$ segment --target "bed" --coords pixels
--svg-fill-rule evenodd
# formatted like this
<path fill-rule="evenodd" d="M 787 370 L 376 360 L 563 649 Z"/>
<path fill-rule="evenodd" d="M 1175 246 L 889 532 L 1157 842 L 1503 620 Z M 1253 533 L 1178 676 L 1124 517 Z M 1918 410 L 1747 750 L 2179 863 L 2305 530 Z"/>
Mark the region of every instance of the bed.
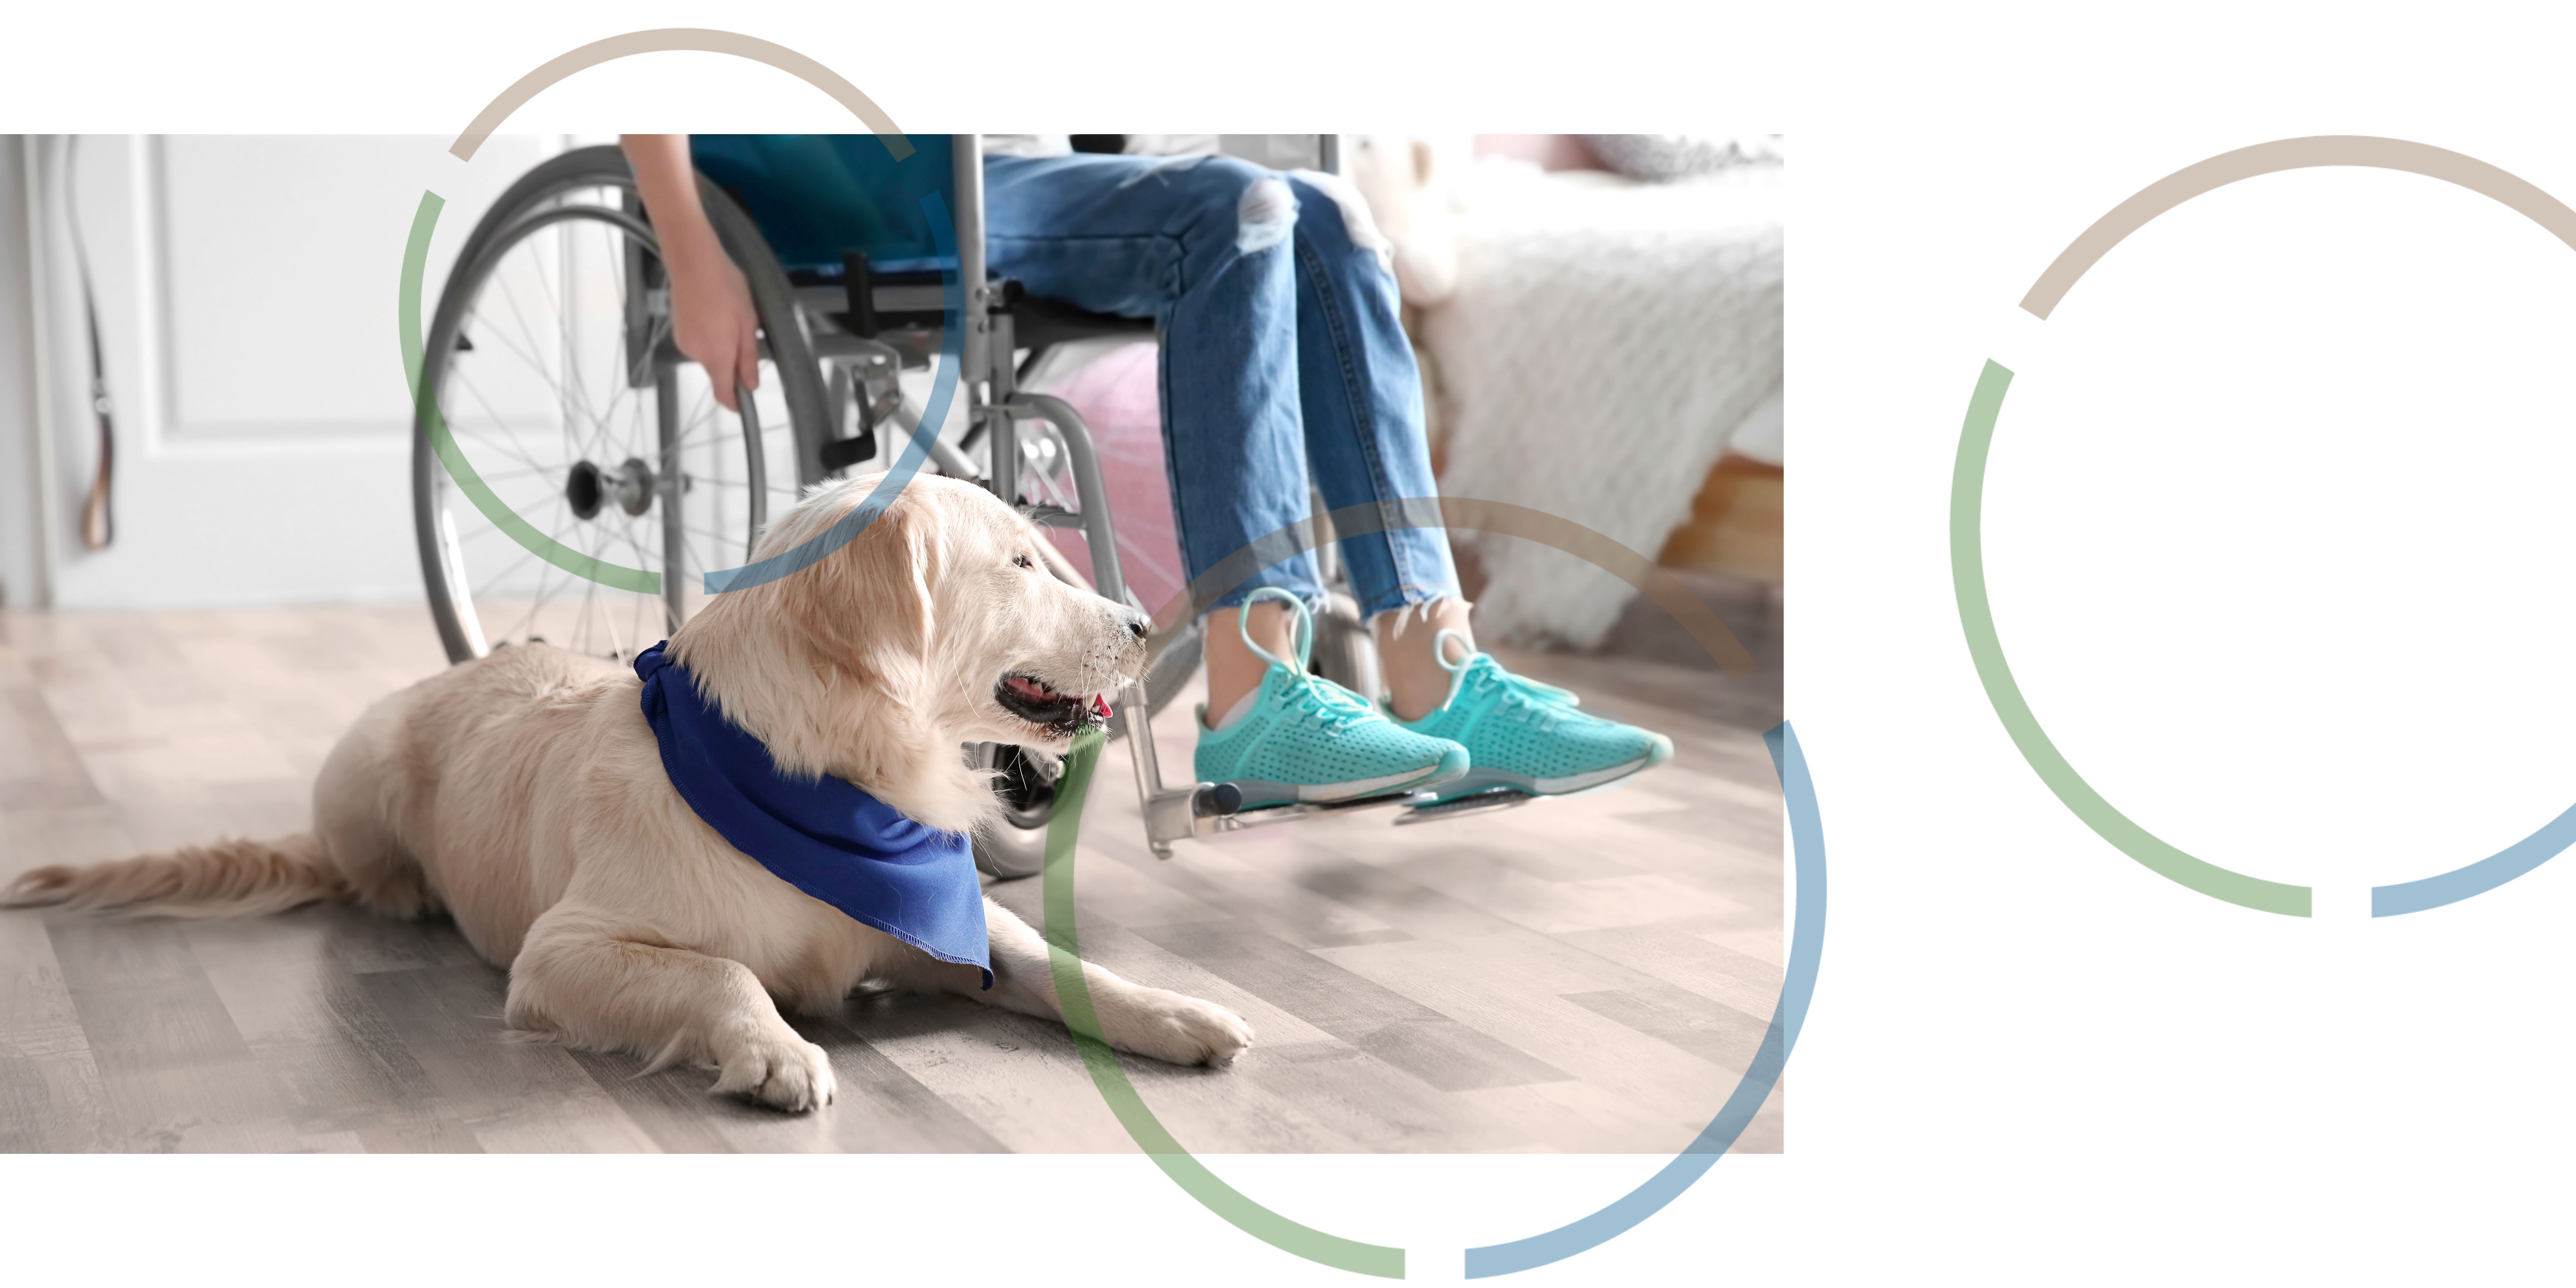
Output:
<path fill-rule="evenodd" d="M 1366 135 L 1354 150 L 1355 175 L 1395 243 L 1409 320 L 1423 364 L 1443 494 L 1513 502 L 1570 518 L 1647 555 L 1701 552 L 1726 538 L 1724 502 L 1751 483 L 1770 497 L 1768 551 L 1776 578 L 1778 481 L 1784 456 L 1782 166 L 1775 161 L 1736 165 L 1696 179 L 1645 183 L 1595 168 L 1571 136 L 1457 136 L 1438 145 Z M 1162 465 L 1152 345 L 1112 342 L 1070 350 L 1034 381 L 1082 410 L 1098 437 L 1129 581 L 1158 613 L 1183 584 Z M 1570 555 L 1514 539 L 1460 533 L 1476 582 L 1478 632 L 1493 642 L 1588 649 L 1600 644 L 1634 591 Z M 1391 181 L 1390 161 L 1399 151 L 1424 163 Z M 1438 182 L 1416 183 L 1442 149 L 1449 149 Z M 1080 536 L 1055 532 L 1080 565 Z"/>
<path fill-rule="evenodd" d="M 1418 337 L 1437 409 L 1435 432 L 1444 494 L 1512 502 L 1578 521 L 1653 557 L 1688 523 L 1722 456 L 1776 470 L 1784 463 L 1782 166 L 1753 163 L 1678 182 L 1640 182 L 1595 169 L 1549 169 L 1511 155 L 1482 155 L 1450 185 L 1456 280 L 1445 297 L 1418 307 Z M 1483 573 L 1477 618 L 1480 635 L 1498 642 L 1591 648 L 1601 641 L 1634 591 L 1565 553 L 1512 538 L 1461 535 Z"/>

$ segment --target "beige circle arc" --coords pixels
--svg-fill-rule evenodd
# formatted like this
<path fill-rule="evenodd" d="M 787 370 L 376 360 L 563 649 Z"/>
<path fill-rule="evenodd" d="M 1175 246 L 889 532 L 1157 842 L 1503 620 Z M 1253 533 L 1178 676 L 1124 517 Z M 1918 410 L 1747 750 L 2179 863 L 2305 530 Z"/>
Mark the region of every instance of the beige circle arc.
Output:
<path fill-rule="evenodd" d="M 2300 917 L 2314 915 L 2312 887 L 2266 881 L 2210 863 L 2174 847 L 2125 815 L 2088 783 L 2050 739 L 2021 691 L 2000 645 L 1986 582 L 1982 517 L 1986 473 L 2003 399 L 2015 373 L 1989 359 L 1963 423 L 1952 481 L 1951 546 L 1953 581 L 1968 650 L 1991 704 L 2014 743 L 2043 782 L 2081 822 L 2141 865 L 2194 892 L 2256 910 Z M 2089 268 L 2139 228 L 2191 198 L 2248 177 L 2324 165 L 2374 168 L 2424 175 L 2479 193 L 2529 218 L 2569 248 L 2576 249 L 2576 210 L 2517 176 L 2477 159 L 2426 144 L 2374 136 L 2312 136 L 2253 145 L 2186 166 L 2141 190 L 2097 220 L 2059 254 L 2021 300 L 2021 308 L 2044 321 Z M 2372 917 L 2410 913 L 2458 902 L 2514 879 L 2576 845 L 2576 806 L 2521 841 L 2477 862 L 2414 881 L 2372 887 Z"/>
<path fill-rule="evenodd" d="M 2524 215 L 2576 250 L 2576 212 L 2538 187 L 2498 167 L 2456 152 L 2412 141 L 2372 136 L 2312 136 L 2267 142 L 2224 153 L 2186 167 L 2146 187 L 2102 216 L 2069 244 L 2043 272 L 2019 305 L 2044 321 L 2085 272 L 2131 233 L 2185 201 L 2240 180 L 2288 170 L 2332 166 L 2374 168 L 2419 174 L 2478 192 Z"/>
<path fill-rule="evenodd" d="M 683 51 L 725 54 L 759 62 L 789 73 L 829 95 L 862 121 L 899 162 L 915 151 L 888 115 L 856 87 L 822 63 L 786 47 L 739 33 L 713 29 L 670 28 L 630 32 L 582 45 L 539 66 L 506 88 L 481 110 L 449 150 L 466 162 L 513 112 L 552 85 L 587 68 L 616 59 L 647 53 Z"/>

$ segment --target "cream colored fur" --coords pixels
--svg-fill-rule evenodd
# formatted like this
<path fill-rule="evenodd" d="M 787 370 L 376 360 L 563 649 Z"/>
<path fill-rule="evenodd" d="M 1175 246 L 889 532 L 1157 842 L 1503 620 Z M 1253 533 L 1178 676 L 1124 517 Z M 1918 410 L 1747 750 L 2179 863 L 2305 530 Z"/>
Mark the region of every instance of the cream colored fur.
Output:
<path fill-rule="evenodd" d="M 717 1068 L 716 1088 L 797 1112 L 830 1102 L 835 1082 L 826 1054 L 786 1025 L 779 1008 L 834 1014 L 862 982 L 945 992 L 1060 1020 L 1043 938 L 1005 908 L 985 900 L 994 988 L 984 991 L 976 968 L 942 963 L 801 893 L 725 842 L 670 787 L 630 668 L 534 644 L 504 649 L 391 695 L 366 712 L 328 757 L 315 788 L 315 831 L 264 843 L 236 841 L 96 866 L 40 868 L 18 879 L 4 901 L 138 914 L 231 915 L 344 898 L 402 917 L 445 910 L 481 956 L 510 970 L 506 1022 L 575 1045 Z M 1141 615 L 1057 580 L 1035 559 L 1035 533 L 988 492 L 954 480 L 922 476 L 859 538 L 798 574 L 718 596 L 671 639 L 670 651 L 733 720 L 762 740 L 785 769 L 842 776 L 923 823 L 959 831 L 989 824 L 997 807 L 982 773 L 966 766 L 960 744 L 995 740 L 1061 752 L 1067 736 L 1011 714 L 993 695 L 1003 675 L 1024 673 L 1065 694 L 1105 694 L 1142 667 Z M 1105 1038 L 1115 1047 L 1178 1063 L 1223 1063 L 1250 1044 L 1251 1029 L 1225 1008 L 1084 967 Z M 789 511 L 763 539 L 764 558 L 827 530 L 875 486 L 874 476 L 822 488 Z"/>

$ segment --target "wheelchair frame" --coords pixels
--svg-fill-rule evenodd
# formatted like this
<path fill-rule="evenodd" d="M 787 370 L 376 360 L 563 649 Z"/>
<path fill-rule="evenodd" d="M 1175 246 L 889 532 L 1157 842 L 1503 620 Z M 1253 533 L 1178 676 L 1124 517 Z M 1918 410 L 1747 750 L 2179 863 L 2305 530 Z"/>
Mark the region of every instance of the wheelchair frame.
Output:
<path fill-rule="evenodd" d="M 951 137 L 957 269 L 965 303 L 957 388 L 969 429 L 958 445 L 930 436 L 927 462 L 943 474 L 978 481 L 1039 525 L 1079 528 L 1087 539 L 1094 591 L 1143 610 L 1122 576 L 1112 517 L 1089 425 L 1064 399 L 1020 389 L 1022 344 L 1036 357 L 1068 339 L 1154 330 L 1152 322 L 1090 314 L 1023 294 L 1015 281 L 991 279 L 986 258 L 982 139 L 972 134 Z M 857 254 L 846 258 L 842 280 L 786 271 L 742 205 L 701 174 L 699 187 L 727 250 L 743 270 L 763 320 L 765 354 L 780 370 L 800 490 L 898 445 L 870 445 L 877 424 L 888 420 L 908 438 L 920 432 L 920 410 L 902 399 L 895 382 L 903 370 L 930 367 L 939 349 L 947 296 L 939 273 L 875 274 Z M 1147 683 L 1123 685 L 1113 728 L 1129 745 L 1149 848 L 1164 859 L 1178 839 L 1367 808 L 1428 803 L 1425 792 L 1242 809 L 1242 792 L 1230 783 L 1165 784 L 1153 738 Z M 627 379 L 656 389 L 662 462 L 653 490 L 668 498 L 663 523 L 676 532 L 685 483 L 676 458 L 676 372 L 687 361 L 654 319 L 667 314 L 667 291 L 658 291 L 645 254 L 656 246 L 629 181 L 623 207 L 597 208 L 591 218 L 625 228 Z M 614 183 L 613 166 L 601 158 L 540 184 L 553 162 L 525 175 L 468 240 L 450 295 L 483 245 L 499 245 L 559 216 L 549 204 L 571 188 Z M 1328 676 L 1364 688 L 1376 672 L 1373 647 L 1347 590 L 1335 589 L 1316 623 L 1319 667 Z M 1077 508 L 1021 501 L 1023 423 L 1050 424 L 1065 451 Z M 435 467 L 415 444 L 415 519 L 435 615 L 463 582 L 442 582 L 442 553 L 453 556 L 454 531 L 439 532 L 426 481 Z M 1009 837 L 988 869 L 1001 876 L 1033 875 L 1043 854 L 1046 815 L 1014 803 Z M 1166 640 L 1158 683 L 1168 691 L 1197 655 L 1194 619 Z M 1321 499 L 1313 506 L 1318 571 L 1333 586 L 1341 572 Z M 745 399 L 742 420 L 756 495 L 765 487 L 757 409 Z M 463 628 L 441 615 L 441 638 L 456 661 L 483 652 L 480 633 Z M 677 576 L 665 576 L 665 625 L 676 627 L 684 606 Z M 1463 812 L 1470 799 L 1403 815 L 1405 823 Z M 1319 167 L 1338 171 L 1338 136 L 1322 135 Z M 855 391 L 860 433 L 839 437 Z M 982 438 L 982 468 L 967 453 Z M 1071 566 L 1056 558 L 1049 567 L 1066 576 Z"/>
<path fill-rule="evenodd" d="M 1127 589 L 1118 560 L 1112 519 L 1089 428 L 1075 409 L 1059 398 L 1017 390 L 1016 291 L 987 281 L 984 235 L 982 152 L 979 136 L 958 135 L 953 145 L 959 272 L 968 288 L 960 386 L 972 435 L 981 424 L 989 454 L 984 483 L 1006 501 L 1018 506 L 1019 422 L 1037 420 L 1052 424 L 1067 448 L 1080 510 L 1070 516 L 1052 507 L 1021 507 L 1036 523 L 1080 527 L 1091 555 L 1094 590 L 1106 597 L 1147 610 Z M 1342 802 L 1293 804 L 1244 810 L 1241 791 L 1230 783 L 1165 784 L 1152 734 L 1149 698 L 1140 681 L 1123 688 L 1116 718 L 1130 753 L 1149 847 L 1157 858 L 1170 858 L 1174 841 L 1353 810 L 1416 803 L 1428 794 L 1400 793 Z M 1328 583 L 1339 575 L 1328 532 L 1319 532 L 1317 547 Z M 1319 168 L 1338 171 L 1337 136 L 1322 135 Z M 961 455 L 940 462 L 943 473 L 972 467 Z M 1366 639 L 1354 608 L 1340 627 Z M 1326 521 L 1320 504 L 1312 511 L 1319 526 Z"/>

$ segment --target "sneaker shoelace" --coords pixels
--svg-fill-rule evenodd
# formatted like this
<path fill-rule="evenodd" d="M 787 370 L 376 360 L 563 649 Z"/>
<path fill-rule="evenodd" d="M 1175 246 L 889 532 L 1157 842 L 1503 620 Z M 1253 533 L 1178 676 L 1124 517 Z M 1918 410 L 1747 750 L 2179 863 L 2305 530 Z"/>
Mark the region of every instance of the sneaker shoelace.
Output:
<path fill-rule="evenodd" d="M 1443 709 L 1455 702 L 1472 674 L 1475 678 L 1480 696 L 1500 689 L 1503 700 L 1501 705 L 1512 717 L 1526 723 L 1535 722 L 1539 733 L 1550 732 L 1580 700 L 1571 691 L 1518 676 L 1502 668 L 1488 653 L 1470 649 L 1463 635 L 1452 629 L 1442 629 L 1435 638 L 1435 660 L 1452 675 L 1451 690 Z M 1452 641 L 1465 653 L 1455 664 L 1448 660 Z"/>
<path fill-rule="evenodd" d="M 1313 625 L 1309 608 L 1292 593 L 1277 587 L 1260 587 L 1245 599 L 1238 613 L 1238 630 L 1247 649 L 1271 664 L 1286 667 L 1294 677 L 1286 692 L 1294 710 L 1304 722 L 1321 727 L 1327 734 L 1338 734 L 1353 725 L 1377 718 L 1375 708 L 1359 695 L 1312 672 L 1309 665 L 1313 643 Z M 1294 640 L 1296 657 L 1293 662 L 1270 653 L 1254 641 L 1249 633 L 1250 610 L 1255 603 L 1273 599 L 1286 603 L 1295 615 Z"/>

